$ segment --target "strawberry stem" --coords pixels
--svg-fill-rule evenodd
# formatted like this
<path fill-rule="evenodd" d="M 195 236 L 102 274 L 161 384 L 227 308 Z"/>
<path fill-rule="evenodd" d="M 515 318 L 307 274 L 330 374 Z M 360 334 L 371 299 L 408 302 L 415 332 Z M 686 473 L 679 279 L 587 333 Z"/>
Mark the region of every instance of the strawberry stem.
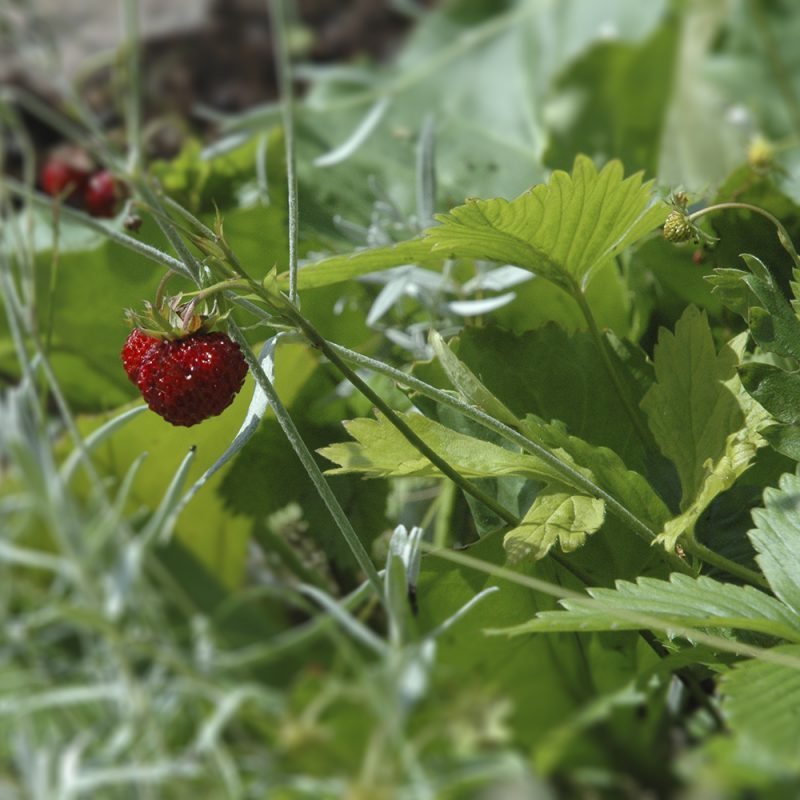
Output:
<path fill-rule="evenodd" d="M 775 226 L 779 242 L 792 259 L 796 268 L 800 268 L 800 258 L 786 229 L 777 217 L 764 209 L 748 203 L 740 202 L 724 202 L 709 206 L 693 213 L 686 218 L 692 223 L 710 213 L 721 210 L 733 209 L 746 210 L 760 215 L 767 219 Z"/>

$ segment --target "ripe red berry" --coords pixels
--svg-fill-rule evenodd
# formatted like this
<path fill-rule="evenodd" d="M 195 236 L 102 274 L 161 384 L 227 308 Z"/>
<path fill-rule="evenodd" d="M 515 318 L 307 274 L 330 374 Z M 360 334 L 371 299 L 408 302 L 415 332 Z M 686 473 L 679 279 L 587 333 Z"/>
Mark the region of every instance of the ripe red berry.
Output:
<path fill-rule="evenodd" d="M 173 425 L 188 427 L 219 414 L 230 405 L 243 384 L 248 369 L 239 345 L 221 332 L 198 333 L 179 339 L 160 339 L 150 336 L 135 328 L 128 338 L 122 351 L 123 364 L 130 379 L 137 385 L 149 407 Z"/>
<path fill-rule="evenodd" d="M 40 182 L 43 190 L 48 194 L 55 197 L 63 194 L 70 196 L 84 187 L 89 176 L 86 171 L 70 163 L 62 158 L 53 157 L 48 160 L 42 168 L 40 175 Z"/>
<path fill-rule="evenodd" d="M 137 383 L 137 374 L 143 359 L 146 354 L 152 347 L 160 345 L 162 340 L 148 335 L 139 329 L 134 327 L 126 342 L 121 353 L 124 368 L 129 378 L 133 383 Z"/>
<path fill-rule="evenodd" d="M 89 214 L 96 217 L 113 217 L 115 212 L 117 203 L 117 184 L 112 174 L 107 170 L 102 170 L 93 174 L 89 179 L 84 192 L 84 204 Z"/>

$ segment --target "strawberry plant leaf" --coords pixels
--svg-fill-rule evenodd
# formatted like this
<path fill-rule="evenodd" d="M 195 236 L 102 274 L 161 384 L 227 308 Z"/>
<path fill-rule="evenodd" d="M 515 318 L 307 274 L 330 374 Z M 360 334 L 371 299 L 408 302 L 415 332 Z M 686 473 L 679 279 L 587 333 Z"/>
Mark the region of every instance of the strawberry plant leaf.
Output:
<path fill-rule="evenodd" d="M 402 476 L 433 477 L 441 473 L 381 414 L 377 414 L 375 420 L 363 418 L 351 420 L 343 424 L 355 441 L 338 443 L 322 448 L 319 453 L 339 466 L 328 470 L 328 474 L 362 473 L 370 477 L 398 477 Z M 461 474 L 468 478 L 495 477 L 505 475 L 517 475 L 547 482 L 563 483 L 563 477 L 551 467 L 532 455 L 515 452 L 452 430 L 419 414 L 407 413 L 400 417 L 438 454 L 446 460 Z"/>
<path fill-rule="evenodd" d="M 519 420 L 495 395 L 490 392 L 478 378 L 458 357 L 444 340 L 438 332 L 432 331 L 429 338 L 434 351 L 449 380 L 466 401 L 480 408 L 500 421 L 512 427 L 517 427 Z"/>
<path fill-rule="evenodd" d="M 750 271 L 717 268 L 708 279 L 724 304 L 743 317 L 748 324 L 754 338 L 763 349 L 781 356 L 800 359 L 800 321 L 769 270 L 760 259 L 752 255 L 741 254 Z"/>
<path fill-rule="evenodd" d="M 561 600 L 564 611 L 544 611 L 525 624 L 493 632 L 516 635 L 534 632 L 635 630 L 647 627 L 656 627 L 669 632 L 670 625 L 696 629 L 729 628 L 756 632 L 800 642 L 800 618 L 779 600 L 753 587 L 722 583 L 706 576 L 694 577 L 674 573 L 668 581 L 640 577 L 636 582 L 617 581 L 614 589 L 598 588 L 588 589 L 589 598 Z"/>
<path fill-rule="evenodd" d="M 310 289 L 350 280 L 356 277 L 385 269 L 411 264 L 433 267 L 440 267 L 447 257 L 445 253 L 433 253 L 429 244 L 421 239 L 413 239 L 386 247 L 361 250 L 351 254 L 332 256 L 302 267 L 298 272 L 298 288 L 303 289 Z M 288 286 L 288 272 L 279 276 L 282 287 Z"/>
<path fill-rule="evenodd" d="M 583 545 L 587 536 L 596 532 L 602 526 L 605 516 L 605 503 L 600 499 L 583 495 L 549 489 L 539 493 L 519 525 L 504 535 L 504 546 L 510 558 L 514 561 L 530 558 L 537 560 L 545 557 L 557 542 L 563 552 L 571 552 Z"/>
<path fill-rule="evenodd" d="M 748 747 L 782 763 L 783 767 L 797 770 L 800 766 L 800 738 L 797 734 L 800 709 L 800 670 L 790 665 L 766 662 L 755 659 L 748 659 L 735 666 L 724 674 L 720 683 L 720 690 L 723 696 L 722 710 L 734 734 L 743 738 Z M 784 645 L 774 649 L 773 653 L 800 659 L 800 645 Z"/>
<path fill-rule="evenodd" d="M 325 260 L 304 269 L 308 286 L 348 279 L 356 275 L 409 263 L 432 264 L 448 258 L 492 260 L 528 269 L 572 292 L 578 284 L 584 290 L 595 272 L 610 259 L 649 233 L 665 220 L 668 208 L 653 197 L 650 183 L 643 184 L 641 173 L 625 178 L 619 161 L 609 162 L 599 173 L 589 157 L 577 156 L 571 175 L 557 170 L 547 183 L 535 186 L 512 201 L 501 198 L 469 201 L 436 218 L 440 224 L 425 231 L 422 239 Z"/>
<path fill-rule="evenodd" d="M 569 432 L 592 445 L 608 447 L 615 451 L 630 469 L 645 473 L 646 453 L 626 418 L 619 414 L 619 398 L 597 354 L 596 346 L 588 333 L 579 331 L 569 334 L 553 323 L 518 335 L 494 326 L 467 328 L 448 344 L 458 358 L 500 402 L 519 418 L 532 414 L 545 420 L 561 420 Z M 635 407 L 640 402 L 644 390 L 652 380 L 651 369 L 643 357 L 615 350 L 610 356 Z M 641 365 L 641 382 L 635 374 Z"/>
<path fill-rule="evenodd" d="M 785 473 L 780 479 L 778 488 L 767 488 L 764 493 L 764 507 L 751 512 L 756 527 L 747 534 L 758 554 L 756 559 L 772 589 L 777 596 L 800 615 L 800 476 Z"/>
<path fill-rule="evenodd" d="M 766 409 L 779 421 L 788 425 L 797 425 L 800 421 L 800 375 L 795 372 L 789 372 L 773 365 L 760 362 L 750 362 L 739 367 L 738 373 L 744 387 L 752 397 Z"/>
<path fill-rule="evenodd" d="M 735 353 L 727 347 L 717 354 L 706 314 L 690 306 L 676 325 L 674 334 L 662 328 L 654 355 L 656 381 L 642 400 L 641 407 L 645 411 L 650 428 L 662 453 L 675 464 L 680 480 L 684 510 L 696 495 L 707 474 L 706 461 L 717 462 L 725 452 L 728 436 L 742 427 L 743 415 L 735 396 L 725 382 L 733 378 L 737 359 Z"/>
<path fill-rule="evenodd" d="M 693 534 L 696 523 L 715 497 L 733 486 L 739 477 L 752 465 L 758 450 L 767 444 L 762 432 L 771 422 L 771 416 L 743 390 L 740 379 L 736 375 L 726 383 L 737 399 L 743 418 L 740 428 L 729 433 L 725 440 L 723 451 L 716 459 L 709 458 L 703 465 L 703 476 L 694 498 L 682 498 L 682 514 L 667 522 L 658 538 L 667 549 L 672 549 L 683 533 Z M 740 359 L 746 340 L 746 334 L 741 334 L 729 342 L 728 348 Z"/>
<path fill-rule="evenodd" d="M 437 218 L 441 224 L 426 231 L 426 237 L 435 249 L 453 253 L 458 256 L 498 261 L 528 269 L 566 287 L 586 286 L 595 270 L 603 263 L 643 237 L 664 221 L 668 210 L 665 204 L 654 199 L 650 183 L 643 183 L 641 173 L 625 179 L 621 162 L 611 161 L 599 172 L 589 157 L 577 156 L 571 175 L 559 170 L 553 173 L 546 184 L 539 184 L 510 202 L 504 199 L 472 200 Z"/>
<path fill-rule="evenodd" d="M 574 463 L 589 471 L 597 483 L 621 502 L 646 525 L 657 530 L 670 516 L 668 508 L 646 479 L 641 474 L 629 469 L 617 453 L 607 447 L 595 446 L 576 436 L 569 435 L 565 426 L 557 421 L 547 424 L 533 415 L 526 415 L 522 429 L 530 438 L 551 450 L 566 453 Z"/>
<path fill-rule="evenodd" d="M 441 203 L 473 195 L 514 196 L 544 175 L 540 155 L 547 137 L 544 107 L 552 78 L 612 28 L 617 39 L 636 42 L 648 37 L 663 16 L 667 5 L 660 1 L 634 7 L 543 5 L 516 0 L 500 3 L 476 3 L 471 0 L 460 0 L 428 9 L 392 62 L 374 68 L 363 63 L 357 71 L 313 70 L 309 76 L 312 86 L 302 106 L 299 144 L 301 179 L 323 199 L 326 213 L 353 216 L 359 212 L 369 219 L 369 209 L 364 208 L 366 180 L 376 177 L 406 214 L 416 210 L 414 163 L 417 136 L 431 110 L 435 113 L 438 197 Z M 303 167 L 348 139 L 385 97 L 389 101 L 379 122 L 346 160 L 332 167 Z M 265 115 L 254 114 L 248 124 L 256 130 L 263 129 Z"/>

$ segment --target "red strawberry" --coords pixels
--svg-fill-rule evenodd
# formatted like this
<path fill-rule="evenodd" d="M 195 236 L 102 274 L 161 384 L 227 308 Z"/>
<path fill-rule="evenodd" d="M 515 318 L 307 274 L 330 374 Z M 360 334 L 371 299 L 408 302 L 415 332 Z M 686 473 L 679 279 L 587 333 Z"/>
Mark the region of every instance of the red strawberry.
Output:
<path fill-rule="evenodd" d="M 96 217 L 114 217 L 118 197 L 116 180 L 108 170 L 102 170 L 93 174 L 89 179 L 84 192 L 84 204 L 89 214 Z"/>
<path fill-rule="evenodd" d="M 44 165 L 40 174 L 40 182 L 43 189 L 47 194 L 55 197 L 63 194 L 69 196 L 82 189 L 86 184 L 88 177 L 87 171 L 62 158 L 52 157 Z"/>
<path fill-rule="evenodd" d="M 191 426 L 220 413 L 229 406 L 244 383 L 247 367 L 239 345 L 222 333 L 197 333 L 178 339 L 157 339 L 134 328 L 121 353 L 125 369 L 132 381 L 137 385 L 149 407 L 173 425 Z"/>
<path fill-rule="evenodd" d="M 126 341 L 121 354 L 125 370 L 129 378 L 133 383 L 137 382 L 136 376 L 144 357 L 151 348 L 160 344 L 162 340 L 148 335 L 138 328 L 134 328 Z"/>

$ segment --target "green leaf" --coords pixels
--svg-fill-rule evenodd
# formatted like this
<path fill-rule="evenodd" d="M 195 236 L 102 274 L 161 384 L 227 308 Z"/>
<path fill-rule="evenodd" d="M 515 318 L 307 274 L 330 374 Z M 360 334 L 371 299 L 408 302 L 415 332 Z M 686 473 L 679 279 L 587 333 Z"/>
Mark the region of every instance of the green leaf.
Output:
<path fill-rule="evenodd" d="M 501 403 L 520 419 L 531 413 L 542 419 L 563 421 L 569 433 L 593 445 L 607 447 L 615 451 L 630 469 L 645 472 L 646 452 L 628 421 L 619 411 L 619 397 L 598 357 L 595 343 L 587 332 L 567 333 L 554 323 L 520 335 L 492 326 L 467 328 L 448 344 L 458 358 Z M 631 368 L 633 357 L 627 359 L 615 350 L 611 358 L 636 407 L 644 392 Z M 646 386 L 653 379 L 648 373 L 641 382 Z M 651 369 L 642 356 L 643 368 L 646 372 Z"/>
<path fill-rule="evenodd" d="M 472 200 L 437 218 L 442 224 L 427 231 L 426 236 L 435 248 L 460 256 L 509 263 L 531 270 L 561 285 L 572 286 L 577 283 L 585 287 L 595 269 L 647 234 L 664 221 L 668 210 L 665 204 L 654 200 L 650 184 L 643 184 L 641 173 L 624 179 L 622 163 L 611 161 L 599 172 L 587 156 L 577 156 L 571 175 L 561 171 L 554 172 L 547 184 L 540 184 L 510 202 L 504 199 Z"/>
<path fill-rule="evenodd" d="M 610 162 L 599 173 L 591 160 L 578 155 L 571 175 L 561 171 L 554 172 L 547 184 L 537 185 L 511 202 L 501 198 L 486 200 L 474 199 L 436 218 L 441 224 L 426 230 L 423 237 L 398 244 L 325 259 L 299 271 L 299 288 L 308 288 L 351 279 L 356 276 L 409 263 L 437 265 L 447 258 L 491 260 L 527 268 L 573 292 L 576 282 L 585 288 L 593 274 L 613 257 L 660 225 L 666 216 L 667 206 L 653 198 L 650 184 L 642 184 L 641 173 L 624 179 L 621 162 Z"/>
<path fill-rule="evenodd" d="M 782 454 L 796 461 L 800 461 L 800 426 L 790 425 L 774 424 L 766 427 L 761 431 L 762 435 L 773 449 Z"/>
<path fill-rule="evenodd" d="M 414 239 L 386 247 L 360 250 L 350 254 L 332 256 L 302 267 L 298 272 L 298 289 L 310 289 L 346 281 L 365 274 L 408 264 L 440 267 L 448 255 L 444 253 L 433 253 L 429 243 L 422 239 Z M 288 286 L 288 273 L 278 277 L 282 284 Z"/>
<path fill-rule="evenodd" d="M 542 559 L 550 550 L 558 541 L 563 552 L 571 552 L 583 545 L 587 535 L 595 533 L 602 526 L 605 516 L 605 503 L 597 498 L 558 491 L 547 490 L 539 493 L 519 526 L 505 534 L 504 546 L 510 558 L 515 562 L 524 558 Z"/>
<path fill-rule="evenodd" d="M 666 523 L 662 531 L 657 538 L 668 550 L 672 550 L 680 537 L 685 533 L 692 536 L 696 524 L 702 514 L 716 497 L 733 486 L 736 481 L 752 464 L 758 449 L 764 445 L 765 441 L 758 429 L 758 424 L 748 425 L 729 436 L 726 442 L 723 455 L 715 462 L 708 464 L 704 478 L 698 492 L 687 508 L 678 516 Z"/>
<path fill-rule="evenodd" d="M 667 523 L 658 538 L 667 549 L 672 549 L 683 533 L 693 534 L 696 523 L 715 497 L 732 487 L 739 477 L 752 465 L 759 448 L 767 443 L 761 431 L 772 422 L 769 414 L 743 390 L 740 379 L 736 375 L 726 383 L 734 393 L 744 417 L 744 421 L 740 429 L 729 434 L 725 442 L 724 451 L 716 461 L 709 459 L 704 465 L 705 473 L 697 494 L 679 516 Z M 740 334 L 727 345 L 740 359 L 746 340 L 746 334 Z"/>
<path fill-rule="evenodd" d="M 782 423 L 793 425 L 800 423 L 800 373 L 786 371 L 770 364 L 758 362 L 751 362 L 741 366 L 738 371 L 743 385 L 750 395 Z"/>
<path fill-rule="evenodd" d="M 565 426 L 557 421 L 547 424 L 532 415 L 527 415 L 524 421 L 523 432 L 535 441 L 551 450 L 566 453 L 573 463 L 588 471 L 599 486 L 611 494 L 646 525 L 657 531 L 670 516 L 668 508 L 646 479 L 639 473 L 629 469 L 616 452 L 606 447 L 595 446 L 576 436 L 569 435 Z"/>
<path fill-rule="evenodd" d="M 575 61 L 553 87 L 556 98 L 547 111 L 552 134 L 544 159 L 549 166 L 567 169 L 577 151 L 600 156 L 619 158 L 628 168 L 657 174 L 663 143 L 663 129 L 669 106 L 665 101 L 670 92 L 678 45 L 678 19 L 666 19 L 645 41 L 628 42 L 615 39 L 598 43 Z"/>
<path fill-rule="evenodd" d="M 744 737 L 750 747 L 765 751 L 796 770 L 800 767 L 800 670 L 786 665 L 750 659 L 739 664 L 722 676 L 720 690 L 723 696 L 722 710 L 734 734 Z M 800 645 L 776 647 L 773 652 L 800 658 Z"/>
<path fill-rule="evenodd" d="M 800 476 L 785 473 L 780 479 L 779 488 L 767 488 L 764 493 L 764 508 L 754 510 L 752 514 L 756 528 L 747 533 L 758 554 L 756 559 L 776 596 L 800 614 Z"/>
<path fill-rule="evenodd" d="M 677 323 L 674 334 L 662 328 L 655 350 L 654 361 L 656 381 L 640 403 L 647 416 L 650 428 L 663 454 L 675 464 L 680 479 L 682 494 L 681 504 L 684 511 L 696 496 L 708 473 L 707 462 L 716 463 L 726 451 L 729 435 L 741 427 L 743 416 L 735 395 L 724 382 L 732 378 L 737 360 L 735 353 L 727 347 L 717 354 L 706 315 L 690 305 Z"/>
<path fill-rule="evenodd" d="M 330 474 L 361 473 L 371 477 L 396 477 L 403 476 L 434 477 L 441 473 L 381 414 L 377 414 L 375 420 L 361 418 L 344 422 L 346 429 L 356 441 L 335 444 L 322 448 L 319 453 L 340 466 L 327 472 Z M 534 456 L 511 451 L 485 441 L 459 433 L 418 414 L 408 413 L 399 415 L 431 448 L 461 474 L 467 478 L 495 477 L 505 475 L 518 475 L 547 482 L 562 482 L 563 478 L 549 466 Z"/>
<path fill-rule="evenodd" d="M 750 273 L 734 269 L 716 270 L 708 279 L 714 287 L 714 291 L 720 294 L 723 303 L 743 317 L 750 327 L 754 338 L 763 349 L 781 356 L 800 359 L 800 321 L 767 267 L 755 256 L 743 254 L 742 258 L 750 269 Z"/>
<path fill-rule="evenodd" d="M 669 631 L 670 625 L 695 629 L 728 628 L 758 632 L 793 641 L 800 641 L 800 618 L 780 601 L 753 587 L 723 583 L 705 576 L 696 578 L 674 573 L 668 581 L 640 577 L 636 582 L 617 581 L 614 589 L 597 588 L 589 589 L 590 598 L 561 600 L 564 611 L 547 611 L 537 614 L 535 619 L 513 628 L 502 629 L 494 632 L 516 635 L 534 632 L 635 630 L 652 627 Z"/>
<path fill-rule="evenodd" d="M 545 175 L 540 156 L 548 140 L 543 110 L 554 77 L 611 27 L 619 40 L 640 41 L 651 33 L 665 13 L 668 4 L 661 0 L 635 5 L 554 4 L 512 0 L 496 2 L 457 0 L 426 9 L 396 55 L 375 68 L 362 60 L 356 69 L 314 70 L 310 77 L 312 86 L 299 109 L 299 166 L 301 180 L 309 187 L 308 195 L 324 203 L 324 212 L 367 223 L 370 217 L 368 181 L 376 179 L 404 214 L 415 211 L 415 147 L 426 116 L 435 114 L 438 208 L 446 208 L 465 197 L 480 195 L 513 197 Z M 344 161 L 334 166 L 310 168 L 311 160 L 342 145 L 382 101 L 386 112 L 364 142 Z M 263 115 L 252 115 L 252 128 L 263 130 Z"/>
<path fill-rule="evenodd" d="M 478 407 L 505 424 L 514 427 L 518 426 L 519 420 L 493 393 L 489 391 L 473 372 L 464 364 L 436 331 L 431 331 L 430 338 L 431 345 L 441 365 L 450 381 L 466 401 Z"/>

